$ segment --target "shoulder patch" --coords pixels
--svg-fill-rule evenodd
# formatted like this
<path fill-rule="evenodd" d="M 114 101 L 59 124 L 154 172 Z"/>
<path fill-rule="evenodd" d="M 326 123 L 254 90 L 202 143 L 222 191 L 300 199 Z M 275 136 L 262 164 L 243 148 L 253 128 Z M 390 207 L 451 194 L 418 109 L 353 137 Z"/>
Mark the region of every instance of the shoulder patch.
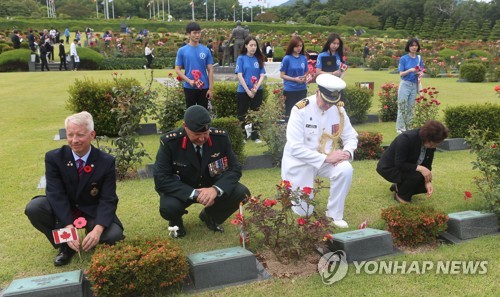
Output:
<path fill-rule="evenodd" d="M 299 109 L 301 109 L 305 107 L 309 104 L 309 100 L 308 99 L 304 99 L 300 101 L 295 104 L 295 106 Z"/>

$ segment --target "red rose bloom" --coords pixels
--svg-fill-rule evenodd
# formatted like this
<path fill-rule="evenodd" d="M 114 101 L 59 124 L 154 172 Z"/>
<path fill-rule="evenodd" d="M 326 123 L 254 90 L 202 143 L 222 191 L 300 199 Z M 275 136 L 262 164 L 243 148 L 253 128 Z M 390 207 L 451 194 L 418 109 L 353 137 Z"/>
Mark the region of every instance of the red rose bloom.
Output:
<path fill-rule="evenodd" d="M 302 190 L 303 193 L 309 195 L 312 193 L 312 188 L 310 187 L 304 187 Z"/>
<path fill-rule="evenodd" d="M 472 198 L 472 193 L 469 191 L 465 191 L 464 194 L 464 200 L 467 200 Z"/>
<path fill-rule="evenodd" d="M 303 226 L 307 223 L 306 219 L 302 218 L 297 219 L 297 222 L 299 226 Z"/>

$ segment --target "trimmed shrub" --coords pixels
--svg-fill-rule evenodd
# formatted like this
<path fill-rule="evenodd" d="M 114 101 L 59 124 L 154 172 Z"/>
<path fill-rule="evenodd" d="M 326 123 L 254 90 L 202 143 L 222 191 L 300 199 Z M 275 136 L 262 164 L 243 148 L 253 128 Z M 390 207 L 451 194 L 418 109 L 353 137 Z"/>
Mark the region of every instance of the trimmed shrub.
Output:
<path fill-rule="evenodd" d="M 435 209 L 429 206 L 423 206 L 404 204 L 400 204 L 382 210 L 381 218 L 385 221 L 387 229 L 391 233 L 397 244 L 412 247 L 426 243 L 435 242 L 438 235 L 447 229 L 448 216 L 435 210 Z"/>
<path fill-rule="evenodd" d="M 116 83 L 112 81 L 96 82 L 88 78 L 82 80 L 76 79 L 69 89 L 69 98 L 67 102 L 67 108 L 74 113 L 80 112 L 85 110 L 92 114 L 94 119 L 95 125 L 94 129 L 99 136 L 105 135 L 110 137 L 117 136 L 120 128 L 120 123 L 117 113 L 111 112 L 114 106 L 113 99 L 113 87 L 116 87 Z M 120 89 L 130 89 L 134 87 L 140 87 L 140 83 L 135 79 L 127 79 L 118 79 L 118 84 Z"/>
<path fill-rule="evenodd" d="M 438 55 L 444 59 L 448 62 L 452 61 L 450 57 L 456 57 L 460 54 L 459 51 L 447 48 L 440 51 L 439 51 Z"/>
<path fill-rule="evenodd" d="M 238 82 L 214 82 L 212 106 L 217 117 L 237 117 L 237 102 L 236 93 Z"/>
<path fill-rule="evenodd" d="M 157 122 L 161 132 L 165 133 L 178 127 L 177 122 L 183 119 L 186 108 L 186 103 L 182 83 L 177 79 L 173 80 L 173 75 L 169 75 L 169 77 L 164 88 L 160 89 L 156 104 L 158 107 L 154 112 L 157 114 L 153 117 Z"/>
<path fill-rule="evenodd" d="M 481 130 L 489 130 L 486 136 L 487 141 L 500 137 L 500 117 L 498 116 L 500 113 L 500 104 L 495 104 L 486 103 L 482 105 L 464 105 L 446 108 L 444 111 L 444 120 L 449 130 L 449 138 L 464 138 L 469 136 L 469 131 L 472 126 L 480 127 Z"/>
<path fill-rule="evenodd" d="M 355 124 L 362 123 L 367 120 L 367 113 L 371 106 L 371 91 L 366 88 L 362 88 L 355 86 L 349 86 L 344 90 L 345 96 L 345 109 L 348 115 L 351 122 Z"/>
<path fill-rule="evenodd" d="M 145 57 L 143 58 L 105 58 L 102 62 L 99 69 L 106 70 L 115 70 L 136 69 L 142 69 L 144 65 L 145 65 L 147 61 Z M 164 69 L 173 65 L 175 61 L 175 58 L 156 58 L 153 60 L 152 67 L 154 69 Z"/>
<path fill-rule="evenodd" d="M 103 60 L 104 60 L 103 56 L 91 49 L 87 48 L 77 48 L 78 55 L 80 58 L 80 64 L 79 69 L 94 70 L 100 69 L 100 65 L 101 65 Z"/>
<path fill-rule="evenodd" d="M 467 51 L 464 55 L 465 58 L 467 59 L 480 57 L 491 58 L 491 54 L 488 53 L 488 52 L 481 50 L 469 50 L 471 51 Z"/>
<path fill-rule="evenodd" d="M 359 132 L 358 139 L 358 145 L 354 154 L 354 160 L 376 160 L 380 158 L 383 152 L 383 147 L 382 149 L 381 145 L 383 138 L 382 133 L 372 132 L 365 132 L 361 131 L 363 132 Z"/>
<path fill-rule="evenodd" d="M 11 50 L 3 52 L 0 56 L 0 72 L 24 71 L 30 70 L 28 64 L 30 60 L 31 50 L 23 49 L 17 49 L 15 50 Z"/>
<path fill-rule="evenodd" d="M 377 56 L 372 56 L 369 58 L 368 65 L 371 69 L 375 70 L 379 70 L 382 68 L 387 68 L 391 66 L 395 63 L 393 59 L 391 57 L 387 56 L 375 55 Z"/>
<path fill-rule="evenodd" d="M 178 291 L 182 287 L 183 281 L 188 272 L 187 260 L 181 249 L 176 245 L 167 240 L 162 239 L 152 240 L 141 239 L 130 241 L 122 241 L 113 246 L 105 245 L 99 245 L 92 257 L 90 266 L 86 273 L 93 286 L 93 292 L 99 296 L 155 296 L 160 292 L 166 293 Z"/>
<path fill-rule="evenodd" d="M 378 93 L 381 106 L 379 113 L 382 122 L 395 121 L 397 117 L 398 103 L 397 99 L 398 97 L 398 85 L 393 83 L 386 83 L 381 86 L 382 90 Z"/>
<path fill-rule="evenodd" d="M 211 126 L 214 127 L 225 130 L 231 140 L 232 148 L 238 159 L 241 165 L 245 164 L 246 158 L 244 151 L 244 137 L 242 133 L 240 122 L 237 118 L 233 117 L 226 117 L 222 118 L 217 118 L 212 120 Z"/>
<path fill-rule="evenodd" d="M 479 63 L 466 63 L 460 67 L 459 73 L 459 77 L 465 79 L 470 82 L 482 82 L 485 80 L 486 74 L 486 67 L 483 65 Z"/>

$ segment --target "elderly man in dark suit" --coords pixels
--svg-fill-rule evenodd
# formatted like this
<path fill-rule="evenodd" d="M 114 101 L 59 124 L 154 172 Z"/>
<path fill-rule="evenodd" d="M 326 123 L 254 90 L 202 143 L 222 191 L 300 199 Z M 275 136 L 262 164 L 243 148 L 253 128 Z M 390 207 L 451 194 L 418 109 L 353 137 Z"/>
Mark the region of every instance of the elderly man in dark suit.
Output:
<path fill-rule="evenodd" d="M 54 265 L 59 266 L 68 264 L 75 252 L 81 249 L 88 251 L 99 243 L 113 244 L 118 241 L 124 239 L 122 224 L 116 215 L 118 200 L 116 189 L 115 158 L 90 145 L 95 136 L 93 117 L 87 112 L 82 112 L 70 116 L 65 120 L 65 124 L 68 143 L 60 148 L 47 152 L 45 156 L 46 178 L 47 183 L 45 196 L 37 196 L 28 203 L 25 212 L 34 227 L 44 234 L 55 248 L 57 248 L 52 235 L 52 229 L 74 227 L 73 223 L 76 218 L 83 217 L 87 220 L 86 235 L 82 242 L 76 240 L 61 244 L 59 253 L 54 260 Z"/>
<path fill-rule="evenodd" d="M 185 209 L 194 203 L 199 203 L 205 206 L 198 217 L 214 232 L 224 232 L 220 225 L 234 212 L 250 193 L 248 189 L 239 182 L 241 175 L 241 167 L 231 147 L 230 139 L 225 131 L 210 127 L 211 119 L 207 110 L 200 105 L 193 105 L 186 110 L 183 127 L 167 133 L 160 138 L 161 143 L 157 154 L 154 170 L 155 187 L 160 196 L 160 215 L 169 222 L 170 227 L 178 226 L 177 237 L 182 237 L 186 235 L 182 216 L 188 213 Z"/>
<path fill-rule="evenodd" d="M 383 154 L 377 165 L 377 172 L 388 181 L 393 183 L 390 188 L 394 195 L 394 199 L 401 203 L 406 203 L 411 202 L 411 197 L 416 194 L 426 193 L 429 198 L 434 192 L 432 181 L 432 164 L 436 147 L 448 136 L 448 130 L 443 124 L 437 121 L 431 120 L 425 123 L 421 128 L 407 131 L 397 136 Z"/>

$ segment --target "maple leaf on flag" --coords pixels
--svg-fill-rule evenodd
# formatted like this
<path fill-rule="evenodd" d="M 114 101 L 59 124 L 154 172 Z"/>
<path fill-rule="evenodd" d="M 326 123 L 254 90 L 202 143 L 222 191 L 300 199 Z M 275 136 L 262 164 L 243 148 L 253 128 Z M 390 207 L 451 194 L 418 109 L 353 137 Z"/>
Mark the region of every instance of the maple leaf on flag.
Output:
<path fill-rule="evenodd" d="M 67 239 L 71 237 L 71 234 L 65 231 L 59 236 L 63 239 Z"/>

